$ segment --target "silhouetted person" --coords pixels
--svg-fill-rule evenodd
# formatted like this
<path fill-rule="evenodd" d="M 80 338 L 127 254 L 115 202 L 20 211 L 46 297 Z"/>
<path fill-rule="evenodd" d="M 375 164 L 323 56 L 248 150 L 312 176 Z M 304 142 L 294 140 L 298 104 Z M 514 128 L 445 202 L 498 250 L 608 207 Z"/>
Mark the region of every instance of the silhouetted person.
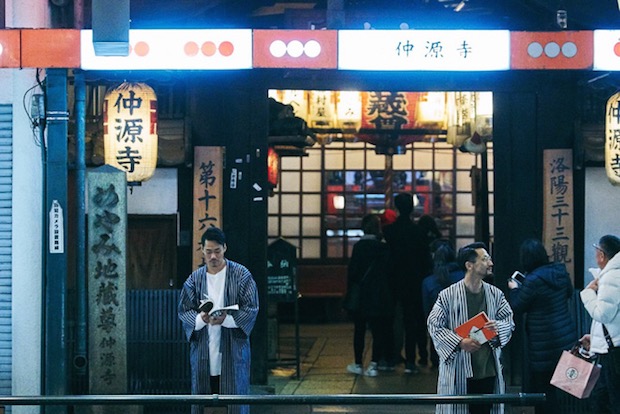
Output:
<path fill-rule="evenodd" d="M 424 235 L 410 217 L 414 207 L 412 194 L 407 193 L 400 193 L 395 197 L 394 202 L 399 215 L 395 222 L 384 227 L 384 236 L 389 246 L 393 263 L 392 280 L 394 295 L 397 305 L 397 312 L 401 310 L 405 337 L 405 373 L 409 374 L 417 372 L 415 361 L 417 345 L 420 360 L 426 364 L 428 353 L 426 346 L 426 333 L 425 320 L 422 305 L 421 287 L 423 278 L 431 273 L 431 261 L 429 248 Z M 395 355 L 400 355 L 400 349 L 395 349 Z"/>

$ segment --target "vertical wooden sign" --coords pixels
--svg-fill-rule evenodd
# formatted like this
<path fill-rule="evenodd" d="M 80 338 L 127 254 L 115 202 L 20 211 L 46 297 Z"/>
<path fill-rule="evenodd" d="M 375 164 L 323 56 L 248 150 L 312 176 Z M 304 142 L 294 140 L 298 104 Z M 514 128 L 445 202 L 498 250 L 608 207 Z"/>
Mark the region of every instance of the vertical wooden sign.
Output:
<path fill-rule="evenodd" d="M 192 268 L 196 269 L 204 264 L 204 259 L 201 250 L 201 239 L 207 228 L 211 226 L 222 228 L 223 171 L 224 155 L 224 147 L 195 147 L 194 156 L 193 193 L 193 224 L 192 247 Z"/>
<path fill-rule="evenodd" d="M 574 284 L 574 216 L 573 175 L 573 158 L 571 149 L 551 149 L 544 150 L 543 161 L 543 189 L 544 193 L 543 202 L 543 242 L 552 261 L 565 264 L 571 278 Z"/>

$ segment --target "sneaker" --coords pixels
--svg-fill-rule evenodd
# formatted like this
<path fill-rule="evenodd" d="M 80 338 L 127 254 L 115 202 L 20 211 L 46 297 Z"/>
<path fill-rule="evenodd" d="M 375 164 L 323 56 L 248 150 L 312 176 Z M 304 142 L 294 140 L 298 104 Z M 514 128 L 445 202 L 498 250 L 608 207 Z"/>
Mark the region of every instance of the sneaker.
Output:
<path fill-rule="evenodd" d="M 395 370 L 395 367 L 393 363 L 389 363 L 386 361 L 380 361 L 377 368 L 378 368 L 379 371 L 386 371 L 391 372 Z"/>
<path fill-rule="evenodd" d="M 367 369 L 366 370 L 364 375 L 371 377 L 376 377 L 378 374 L 378 367 L 376 362 L 371 362 Z"/>
<path fill-rule="evenodd" d="M 415 364 L 411 363 L 406 363 L 405 366 L 404 373 L 407 374 L 415 374 L 419 373 L 419 371 Z"/>
<path fill-rule="evenodd" d="M 351 373 L 358 375 L 362 375 L 363 373 L 363 368 L 361 364 L 352 363 L 347 366 L 347 370 L 350 374 Z"/>

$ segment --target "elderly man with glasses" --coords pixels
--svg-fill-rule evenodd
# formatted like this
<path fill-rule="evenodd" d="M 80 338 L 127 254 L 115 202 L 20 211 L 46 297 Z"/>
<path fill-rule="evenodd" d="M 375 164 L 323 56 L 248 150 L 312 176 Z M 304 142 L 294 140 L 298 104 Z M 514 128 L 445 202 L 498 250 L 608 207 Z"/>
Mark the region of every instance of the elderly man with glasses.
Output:
<path fill-rule="evenodd" d="M 602 367 L 601 374 L 590 398 L 592 405 L 592 412 L 620 414 L 620 357 L 618 348 L 613 352 L 613 347 L 620 348 L 620 253 L 620 239 L 613 235 L 604 235 L 595 246 L 598 269 L 592 271 L 594 278 L 580 294 L 585 307 L 592 318 L 591 332 L 580 339 L 582 345 L 592 353 L 598 355 L 598 360 Z"/>

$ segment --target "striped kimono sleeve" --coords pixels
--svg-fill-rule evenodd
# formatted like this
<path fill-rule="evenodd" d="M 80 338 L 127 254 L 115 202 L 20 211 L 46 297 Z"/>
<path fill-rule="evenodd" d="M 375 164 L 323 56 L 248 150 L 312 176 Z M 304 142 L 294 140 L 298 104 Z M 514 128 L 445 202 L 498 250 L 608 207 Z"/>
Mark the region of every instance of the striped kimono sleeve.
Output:
<path fill-rule="evenodd" d="M 206 271 L 205 267 L 201 267 L 191 274 L 184 283 L 180 293 L 179 304 L 178 302 L 177 313 L 187 340 L 190 341 L 195 332 L 194 330 L 198 313 L 198 308 L 200 300 L 200 293 L 202 290 L 203 281 L 206 281 Z"/>
<path fill-rule="evenodd" d="M 486 290 L 488 313 L 489 318 L 496 321 L 498 337 L 497 335 L 498 341 L 491 341 L 490 344 L 493 347 L 505 347 L 510 340 L 515 327 L 513 316 L 513 311 L 501 290 L 494 286 L 486 283 L 484 285 Z"/>
<path fill-rule="evenodd" d="M 255 324 L 259 308 L 258 293 L 256 284 L 249 270 L 244 266 L 235 262 L 227 261 L 229 274 L 226 279 L 230 282 L 235 281 L 235 283 L 227 283 L 227 289 L 226 300 L 231 303 L 226 303 L 225 306 L 239 304 L 239 310 L 231 313 L 238 328 L 247 336 L 248 338 Z"/>
<path fill-rule="evenodd" d="M 459 344 L 462 338 L 453 331 L 454 321 L 451 321 L 451 306 L 453 306 L 450 293 L 453 289 L 449 288 L 441 291 L 431 311 L 427 320 L 428 331 L 437 352 L 443 361 L 451 361 L 459 350 Z"/>

